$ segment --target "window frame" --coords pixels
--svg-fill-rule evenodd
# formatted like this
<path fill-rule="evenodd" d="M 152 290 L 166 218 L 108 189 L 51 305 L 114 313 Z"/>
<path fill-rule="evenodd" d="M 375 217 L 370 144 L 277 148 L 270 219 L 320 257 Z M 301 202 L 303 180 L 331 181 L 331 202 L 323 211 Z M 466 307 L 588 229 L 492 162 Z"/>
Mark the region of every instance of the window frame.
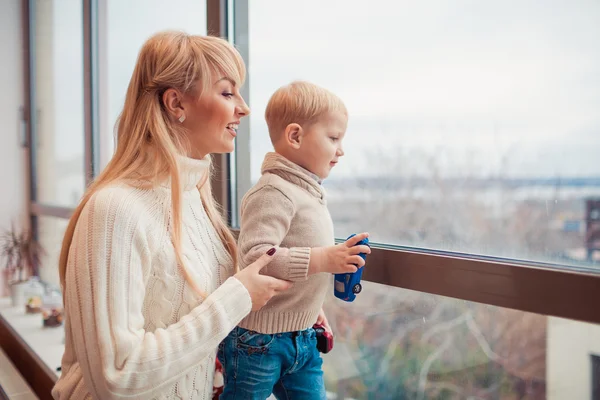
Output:
<path fill-rule="evenodd" d="M 395 287 L 546 315 L 596 323 L 600 323 L 600 308 L 594 306 L 600 301 L 600 274 L 565 269 L 558 265 L 483 257 L 454 253 L 374 244 L 363 279 L 369 281 Z M 85 119 L 85 154 L 86 180 L 88 184 L 99 171 L 100 140 L 99 135 L 99 70 L 102 66 L 102 45 L 98 40 L 99 13 L 102 14 L 102 0 L 82 0 L 84 5 L 84 53 L 85 79 L 84 83 Z M 243 195 L 250 186 L 250 126 L 247 117 L 241 125 L 234 153 L 213 156 L 215 172 L 211 180 L 215 199 L 222 207 L 229 225 L 237 232 L 237 211 Z M 38 203 L 35 188 L 35 115 L 31 112 L 35 94 L 32 65 L 36 56 L 31 30 L 34 23 L 30 0 L 22 0 L 23 5 L 25 70 L 26 129 L 29 173 L 29 211 L 32 229 L 37 233 L 37 217 L 43 215 L 68 219 L 74 210 L 70 208 Z M 208 34 L 231 39 L 249 66 L 248 14 L 249 0 L 206 0 Z M 247 100 L 252 77 L 248 74 L 242 94 Z"/>

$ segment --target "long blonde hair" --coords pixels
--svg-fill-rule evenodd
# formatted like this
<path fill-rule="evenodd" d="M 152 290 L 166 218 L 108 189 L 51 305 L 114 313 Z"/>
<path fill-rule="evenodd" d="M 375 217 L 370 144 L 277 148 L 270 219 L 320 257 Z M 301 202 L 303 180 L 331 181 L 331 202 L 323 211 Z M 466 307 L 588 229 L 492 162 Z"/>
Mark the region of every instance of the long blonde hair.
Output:
<path fill-rule="evenodd" d="M 205 296 L 184 265 L 181 248 L 182 214 L 181 206 L 182 190 L 176 156 L 189 154 L 190 146 L 182 127 L 168 115 L 162 101 L 162 95 L 169 87 L 184 93 L 199 96 L 214 84 L 215 77 L 227 76 L 241 86 L 245 79 L 245 65 L 239 53 L 225 40 L 208 36 L 195 36 L 180 32 L 167 31 L 156 34 L 146 41 L 141 50 L 126 94 L 125 103 L 117 125 L 117 137 L 115 154 L 102 172 L 89 187 L 72 215 L 65 233 L 59 261 L 60 280 L 63 294 L 66 290 L 65 281 L 69 252 L 78 219 L 85 205 L 96 192 L 111 183 L 122 180 L 135 179 L 155 185 L 170 177 L 173 223 L 171 237 L 178 263 L 187 282 L 200 296 Z M 203 205 L 220 238 L 231 257 L 236 272 L 238 269 L 236 243 L 212 195 L 210 180 L 208 173 L 198 185 Z"/>

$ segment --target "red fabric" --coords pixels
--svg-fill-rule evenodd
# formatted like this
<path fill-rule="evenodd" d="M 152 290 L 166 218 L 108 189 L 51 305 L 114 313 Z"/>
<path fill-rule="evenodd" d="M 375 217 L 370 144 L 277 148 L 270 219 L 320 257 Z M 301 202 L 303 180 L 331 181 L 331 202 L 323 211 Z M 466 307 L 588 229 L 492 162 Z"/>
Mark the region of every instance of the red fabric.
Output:
<path fill-rule="evenodd" d="M 215 375 L 213 383 L 213 389 L 212 400 L 218 400 L 220 395 L 223 393 L 224 382 L 223 371 L 222 365 L 218 359 L 216 359 L 215 366 Z"/>

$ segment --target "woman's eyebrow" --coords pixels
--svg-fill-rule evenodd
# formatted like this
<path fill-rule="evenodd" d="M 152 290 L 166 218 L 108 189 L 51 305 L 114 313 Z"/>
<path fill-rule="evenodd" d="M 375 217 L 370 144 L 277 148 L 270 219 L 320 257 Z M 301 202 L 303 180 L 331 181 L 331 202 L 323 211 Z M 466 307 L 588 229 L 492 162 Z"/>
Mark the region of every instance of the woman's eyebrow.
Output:
<path fill-rule="evenodd" d="M 234 87 L 236 86 L 236 82 L 232 79 L 228 77 L 223 77 L 216 82 L 217 83 L 218 83 L 224 80 L 225 80 L 231 83 Z"/>

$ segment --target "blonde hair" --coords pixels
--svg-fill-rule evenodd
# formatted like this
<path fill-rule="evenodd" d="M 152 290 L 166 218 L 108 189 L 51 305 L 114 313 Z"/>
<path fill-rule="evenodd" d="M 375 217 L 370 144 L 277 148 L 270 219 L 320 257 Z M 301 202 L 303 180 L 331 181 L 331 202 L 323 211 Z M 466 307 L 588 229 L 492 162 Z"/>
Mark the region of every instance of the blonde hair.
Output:
<path fill-rule="evenodd" d="M 340 98 L 331 92 L 321 87 L 306 81 L 295 81 L 280 88 L 272 95 L 267 105 L 265 113 L 265 117 L 272 143 L 276 142 L 289 124 L 296 123 L 302 126 L 314 122 L 323 115 L 330 112 L 341 112 L 347 116 L 348 114 L 346 107 Z"/>
<path fill-rule="evenodd" d="M 124 106 L 117 123 L 117 137 L 115 154 L 103 171 L 89 187 L 70 220 L 63 240 L 59 263 L 60 282 L 64 293 L 66 289 L 65 280 L 69 251 L 78 219 L 85 205 L 95 193 L 113 182 L 131 179 L 149 182 L 151 187 L 170 177 L 173 221 L 172 240 L 178 263 L 187 282 L 201 297 L 206 295 L 193 280 L 183 262 L 181 247 L 182 215 L 181 204 L 182 193 L 177 156 L 189 154 L 190 145 L 181 125 L 169 116 L 161 99 L 166 89 L 173 88 L 183 93 L 200 97 L 203 92 L 214 84 L 215 78 L 225 76 L 240 85 L 245 81 L 245 64 L 238 52 L 225 40 L 208 36 L 194 36 L 181 32 L 168 31 L 156 34 L 147 40 L 140 51 L 134 71 L 127 90 Z M 203 206 L 230 256 L 237 272 L 237 256 L 236 243 L 213 198 L 209 172 L 198 185 Z"/>

